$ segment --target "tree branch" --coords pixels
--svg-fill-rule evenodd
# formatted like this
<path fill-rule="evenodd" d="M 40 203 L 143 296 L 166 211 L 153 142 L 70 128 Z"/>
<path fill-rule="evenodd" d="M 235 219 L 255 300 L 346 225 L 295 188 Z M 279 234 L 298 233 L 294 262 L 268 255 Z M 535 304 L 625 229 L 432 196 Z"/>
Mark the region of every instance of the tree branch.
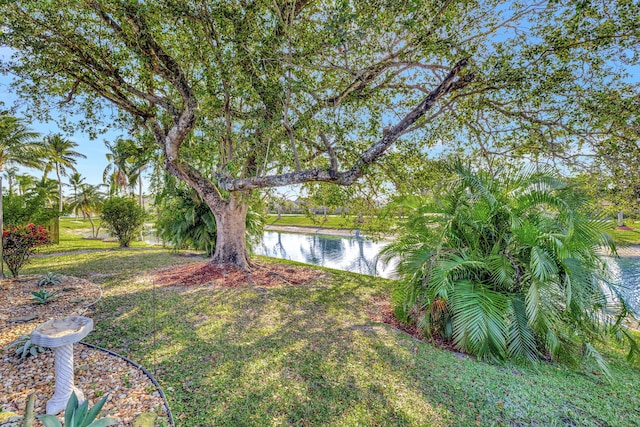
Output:
<path fill-rule="evenodd" d="M 459 89 L 474 78 L 472 73 L 460 79 L 455 80 L 462 68 L 466 66 L 468 62 L 467 58 L 458 62 L 449 72 L 440 85 L 433 90 L 425 99 L 394 126 L 379 140 L 362 153 L 350 169 L 340 172 L 318 168 L 275 175 L 238 179 L 232 179 L 226 176 L 218 175 L 218 180 L 220 187 L 228 191 L 236 191 L 296 184 L 313 181 L 331 182 L 341 185 L 349 185 L 356 181 L 365 172 L 366 168 L 384 154 L 387 149 L 402 135 L 404 131 L 431 109 L 440 98 L 451 92 L 454 88 Z"/>

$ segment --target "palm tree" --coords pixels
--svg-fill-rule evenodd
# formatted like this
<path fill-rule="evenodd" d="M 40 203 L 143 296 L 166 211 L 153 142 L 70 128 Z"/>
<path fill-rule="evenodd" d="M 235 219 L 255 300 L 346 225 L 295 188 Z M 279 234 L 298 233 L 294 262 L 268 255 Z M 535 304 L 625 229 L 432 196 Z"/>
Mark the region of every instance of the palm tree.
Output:
<path fill-rule="evenodd" d="M 45 169 L 45 177 L 51 169 L 55 169 L 58 184 L 59 196 L 59 212 L 62 212 L 63 208 L 62 188 L 63 184 L 61 178 L 63 176 L 67 176 L 67 168 L 75 172 L 76 158 L 86 158 L 85 155 L 74 150 L 79 145 L 71 141 L 63 138 L 59 133 L 51 136 L 47 136 L 44 140 L 43 144 L 44 150 L 44 156 L 47 161 Z"/>
<path fill-rule="evenodd" d="M 71 208 L 82 212 L 84 217 L 88 218 L 92 227 L 92 237 L 97 238 L 100 227 L 96 228 L 91 215 L 99 215 L 106 196 L 101 190 L 102 184 L 94 187 L 93 185 L 84 183 L 79 185 L 78 192 L 74 194 L 74 198 L 70 202 Z"/>
<path fill-rule="evenodd" d="M 18 186 L 18 195 L 24 195 L 26 191 L 34 187 L 38 180 L 34 176 L 27 174 L 23 174 L 14 176 Z"/>
<path fill-rule="evenodd" d="M 130 183 L 137 181 L 138 185 L 138 194 L 139 204 L 144 210 L 144 204 L 142 186 L 143 186 L 142 173 L 152 165 L 155 169 L 161 162 L 161 154 L 158 149 L 153 138 L 147 134 L 142 134 L 138 137 L 135 149 L 136 150 L 135 155 L 130 156 L 129 160 L 131 164 L 129 179 Z"/>
<path fill-rule="evenodd" d="M 58 182 L 56 180 L 47 178 L 48 177 L 44 176 L 39 180 L 37 180 L 33 186 L 27 191 L 30 192 L 36 193 L 44 198 L 45 203 L 48 207 L 53 208 L 57 204 L 59 204 L 59 199 L 60 195 Z"/>
<path fill-rule="evenodd" d="M 128 161 L 131 151 L 127 147 L 134 144 L 133 140 L 118 138 L 113 144 L 105 140 L 105 146 L 111 151 L 106 154 L 107 161 L 109 162 L 103 173 L 103 179 L 104 183 L 109 185 L 109 193 L 119 195 L 121 189 L 126 188 L 130 182 L 128 178 L 130 170 Z"/>
<path fill-rule="evenodd" d="M 133 188 L 136 182 L 138 185 L 138 197 L 140 206 L 144 208 L 142 197 L 142 173 L 152 164 L 157 164 L 159 160 L 157 155 L 157 151 L 154 140 L 143 134 L 138 136 L 136 140 L 130 139 L 118 138 L 113 144 L 105 141 L 106 146 L 110 152 L 106 154 L 107 159 L 109 163 L 105 169 L 103 175 L 103 179 L 110 187 L 110 194 L 119 194 L 122 188 L 130 187 L 133 194 Z"/>
<path fill-rule="evenodd" d="M 33 142 L 39 135 L 35 132 L 29 130 L 22 122 L 22 120 L 8 115 L 4 113 L 0 113 L 0 173 L 2 173 L 4 168 L 9 165 L 15 164 L 32 167 L 38 167 L 40 163 L 37 153 L 37 145 Z M 2 206 L 2 178 L 0 174 L 0 231 L 3 231 Z M 2 248 L 3 244 L 0 244 L 0 278 L 4 278 L 4 268 Z"/>
<path fill-rule="evenodd" d="M 77 191 L 79 186 L 84 182 L 85 178 L 78 172 L 73 172 L 69 177 L 69 186 L 70 184 L 73 188 L 74 194 L 74 199 L 77 199 Z M 77 219 L 77 209 L 74 209 L 75 214 Z"/>
<path fill-rule="evenodd" d="M 398 270 L 404 280 L 395 291 L 396 315 L 405 321 L 414 322 L 428 335 L 435 335 L 450 342 L 458 349 L 483 357 L 503 359 L 507 357 L 532 360 L 550 357 L 554 360 L 576 363 L 581 356 L 591 356 L 607 374 L 606 364 L 591 344 L 609 331 L 604 324 L 613 318 L 606 309 L 608 302 L 601 284 L 606 283 L 604 263 L 597 254 L 598 247 L 606 246 L 615 251 L 612 241 L 606 232 L 611 225 L 586 211 L 586 199 L 558 179 L 547 173 L 537 173 L 531 170 L 495 176 L 473 172 L 457 164 L 454 169 L 457 179 L 438 192 L 434 200 L 416 199 L 404 208 L 411 211 L 401 236 L 385 250 L 386 258 L 395 256 L 400 259 Z"/>
<path fill-rule="evenodd" d="M 9 194 L 13 194 L 13 190 L 15 178 L 17 177 L 17 173 L 19 170 L 17 167 L 13 166 L 9 166 L 5 167 L 5 176 L 7 177 L 8 187 Z"/>

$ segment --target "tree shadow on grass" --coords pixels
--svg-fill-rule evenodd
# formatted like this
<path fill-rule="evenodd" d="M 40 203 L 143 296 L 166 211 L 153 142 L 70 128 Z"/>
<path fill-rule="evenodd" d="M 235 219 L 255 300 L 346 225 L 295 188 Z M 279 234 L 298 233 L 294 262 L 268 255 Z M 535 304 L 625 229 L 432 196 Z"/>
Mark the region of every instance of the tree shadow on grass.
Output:
<path fill-rule="evenodd" d="M 333 283 L 311 287 L 282 287 L 259 291 L 254 288 L 181 289 L 177 288 L 148 289 L 106 297 L 96 311 L 96 328 L 89 341 L 123 353 L 153 370 L 164 387 L 175 416 L 183 426 L 235 425 L 447 425 L 451 415 L 443 406 L 431 404 L 430 396 L 414 384 L 410 374 L 383 359 L 354 325 L 365 321 L 366 296 L 373 290 L 364 277 L 361 283 L 352 279 L 342 285 Z M 344 286 L 343 291 L 335 290 L 336 286 Z"/>

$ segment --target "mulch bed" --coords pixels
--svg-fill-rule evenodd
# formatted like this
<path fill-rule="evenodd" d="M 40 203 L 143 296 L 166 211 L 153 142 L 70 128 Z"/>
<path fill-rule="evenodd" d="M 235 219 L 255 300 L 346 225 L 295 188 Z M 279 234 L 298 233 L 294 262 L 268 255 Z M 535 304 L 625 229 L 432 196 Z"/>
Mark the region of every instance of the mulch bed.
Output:
<path fill-rule="evenodd" d="M 0 409 L 4 412 L 13 412 L 20 415 L 24 413 L 26 399 L 31 392 L 36 394 L 36 414 L 44 414 L 46 401 L 52 396 L 54 383 L 54 356 L 51 350 L 37 356 L 20 359 L 12 351 L 4 348 L 19 336 L 30 334 L 33 329 L 49 319 L 71 315 L 90 315 L 90 308 L 101 296 L 101 288 L 83 279 L 62 275 L 63 285 L 47 286 L 48 291 L 61 290 L 59 298 L 47 304 L 35 304 L 31 297 L 31 291 L 38 290 L 37 281 L 42 277 L 34 275 L 0 280 Z M 115 418 L 120 426 L 130 426 L 137 415 L 146 412 L 153 412 L 166 419 L 164 402 L 147 376 L 138 369 L 119 358 L 77 343 L 74 347 L 75 385 L 81 389 L 92 405 L 105 395 L 110 395 L 100 415 Z M 35 426 L 43 426 L 36 419 Z"/>
<path fill-rule="evenodd" d="M 159 270 L 150 274 L 150 278 L 156 286 L 196 286 L 210 284 L 216 287 L 233 288 L 255 286 L 267 287 L 284 286 L 304 286 L 316 280 L 322 273 L 315 269 L 295 266 L 274 264 L 262 265 L 256 262 L 250 271 L 246 272 L 232 266 L 226 265 L 219 266 L 208 262 L 202 262 L 177 267 Z"/>

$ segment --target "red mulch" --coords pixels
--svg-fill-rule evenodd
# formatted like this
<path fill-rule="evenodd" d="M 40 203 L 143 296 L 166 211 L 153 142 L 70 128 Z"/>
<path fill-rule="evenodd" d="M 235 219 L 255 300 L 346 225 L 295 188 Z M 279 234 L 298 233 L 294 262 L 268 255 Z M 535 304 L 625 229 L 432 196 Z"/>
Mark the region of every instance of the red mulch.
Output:
<path fill-rule="evenodd" d="M 369 305 L 368 314 L 371 320 L 375 322 L 379 322 L 391 325 L 397 329 L 401 330 L 420 340 L 424 340 L 424 337 L 420 330 L 414 325 L 406 325 L 397 320 L 393 312 L 391 303 L 388 297 L 383 296 L 375 298 L 371 306 Z"/>
<path fill-rule="evenodd" d="M 440 348 L 450 351 L 460 356 L 465 354 L 456 349 L 451 341 L 447 341 L 436 335 L 432 336 L 431 338 L 427 338 L 415 324 L 410 325 L 406 325 L 402 323 L 395 317 L 389 297 L 382 296 L 375 299 L 369 308 L 368 315 L 372 321 L 384 323 L 392 326 L 397 329 L 402 330 L 416 339 L 425 342 L 429 342 Z"/>
<path fill-rule="evenodd" d="M 206 284 L 212 284 L 216 286 L 233 288 L 237 287 L 254 286 L 272 287 L 277 286 L 304 286 L 317 279 L 322 274 L 315 269 L 294 266 L 271 264 L 267 266 L 255 264 L 248 273 L 230 265 L 217 265 L 206 262 L 184 265 L 167 269 L 159 270 L 152 275 L 152 279 L 155 284 L 161 286 L 194 286 Z"/>
<path fill-rule="evenodd" d="M 621 226 L 618 226 L 614 229 L 618 230 L 631 231 L 635 231 L 635 229 L 625 225 Z"/>

